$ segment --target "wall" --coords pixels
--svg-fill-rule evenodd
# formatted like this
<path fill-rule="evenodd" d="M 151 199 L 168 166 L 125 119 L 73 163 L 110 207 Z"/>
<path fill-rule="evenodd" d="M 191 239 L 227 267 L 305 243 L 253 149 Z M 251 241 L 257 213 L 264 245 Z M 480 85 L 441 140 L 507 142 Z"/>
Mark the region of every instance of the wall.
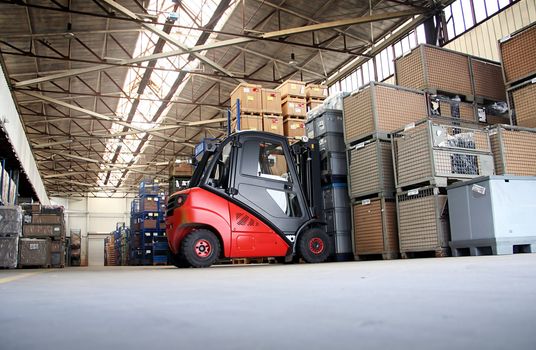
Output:
<path fill-rule="evenodd" d="M 536 21 L 536 0 L 522 0 L 465 33 L 445 46 L 447 48 L 496 61 L 500 61 L 498 49 L 498 40 Z"/>
<path fill-rule="evenodd" d="M 65 206 L 65 217 L 68 236 L 71 229 L 80 229 L 82 236 L 82 243 L 81 258 L 82 262 L 87 261 L 90 254 L 92 256 L 99 255 L 104 252 L 88 252 L 88 238 L 92 240 L 99 239 L 104 240 L 104 237 L 115 229 L 118 222 L 125 222 L 129 227 L 130 223 L 130 204 L 133 198 L 132 197 L 118 198 L 95 198 L 91 197 L 79 198 L 55 198 L 50 199 L 53 204 Z M 102 245 L 93 244 L 92 246 L 102 250 Z"/>

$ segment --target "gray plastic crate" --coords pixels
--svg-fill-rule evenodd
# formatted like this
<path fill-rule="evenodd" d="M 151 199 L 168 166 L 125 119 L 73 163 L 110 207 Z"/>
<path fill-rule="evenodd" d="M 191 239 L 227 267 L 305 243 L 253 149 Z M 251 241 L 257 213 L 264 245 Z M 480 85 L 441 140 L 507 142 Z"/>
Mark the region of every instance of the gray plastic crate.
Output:
<path fill-rule="evenodd" d="M 321 163 L 322 176 L 347 176 L 348 170 L 347 171 L 346 153 L 342 152 L 326 152 L 322 154 Z"/>
<path fill-rule="evenodd" d="M 309 121 L 305 124 L 306 136 L 311 139 L 315 138 L 316 135 L 315 134 L 314 122 L 312 120 L 310 121 Z"/>
<path fill-rule="evenodd" d="M 352 242 L 351 235 L 350 231 L 343 232 L 340 231 L 336 232 L 327 232 L 333 238 L 332 243 L 333 241 L 332 253 L 339 254 L 344 254 L 353 253 L 352 246 Z"/>
<path fill-rule="evenodd" d="M 343 114 L 341 110 L 326 110 L 314 120 L 314 126 L 316 138 L 324 135 L 327 133 L 338 133 L 343 134 Z"/>
<path fill-rule="evenodd" d="M 487 176 L 452 185 L 447 188 L 451 230 L 451 240 L 450 245 L 454 255 L 510 254 L 514 254 L 514 249 L 521 247 L 521 251 L 536 253 L 536 230 L 532 218 L 536 212 L 536 177 L 500 176 Z"/>
<path fill-rule="evenodd" d="M 346 147 L 344 141 L 343 134 L 335 133 L 328 133 L 323 135 L 323 136 L 319 138 L 319 147 L 320 151 L 341 152 L 345 152 Z"/>
<path fill-rule="evenodd" d="M 336 183 L 323 187 L 323 197 L 324 209 L 343 208 L 348 208 L 350 204 L 348 193 L 348 188 L 347 184 L 341 183 Z"/>
<path fill-rule="evenodd" d="M 351 231 L 351 217 L 350 208 L 336 208 L 332 209 L 325 209 L 325 218 L 327 225 L 327 232 L 336 232 Z"/>

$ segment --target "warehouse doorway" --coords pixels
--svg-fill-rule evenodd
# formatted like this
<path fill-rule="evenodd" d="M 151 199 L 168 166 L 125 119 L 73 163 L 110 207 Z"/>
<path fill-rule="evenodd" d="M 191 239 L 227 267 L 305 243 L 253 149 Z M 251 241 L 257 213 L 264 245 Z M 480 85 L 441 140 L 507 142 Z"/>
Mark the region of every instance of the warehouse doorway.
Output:
<path fill-rule="evenodd" d="M 104 239 L 110 233 L 88 233 L 88 266 L 104 266 Z"/>

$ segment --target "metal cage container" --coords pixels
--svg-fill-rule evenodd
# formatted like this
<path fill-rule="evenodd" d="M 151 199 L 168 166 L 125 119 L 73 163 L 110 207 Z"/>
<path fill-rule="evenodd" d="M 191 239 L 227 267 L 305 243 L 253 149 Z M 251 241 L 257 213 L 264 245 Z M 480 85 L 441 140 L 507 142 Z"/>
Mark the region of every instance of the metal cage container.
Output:
<path fill-rule="evenodd" d="M 424 183 L 428 183 L 442 187 L 446 186 L 450 180 L 463 180 L 480 176 L 493 175 L 494 171 L 493 159 L 487 130 L 464 126 L 460 122 L 444 123 L 440 124 L 430 120 L 426 120 L 410 125 L 403 130 L 394 133 L 393 140 L 393 161 L 395 172 L 395 182 L 397 188 L 406 188 Z"/>
<path fill-rule="evenodd" d="M 536 41 L 536 25 L 532 24 L 512 34 L 511 34 L 500 40 L 499 47 L 505 83 L 509 85 L 527 78 L 536 74 L 536 57 L 534 54 L 534 44 Z"/>
<path fill-rule="evenodd" d="M 495 166 L 496 174 L 501 175 L 505 174 L 509 175 L 524 176 L 536 176 L 536 140 L 536 129 L 531 129 L 516 127 L 505 125 L 499 125 L 491 128 L 489 132 Z"/>
<path fill-rule="evenodd" d="M 433 251 L 442 256 L 446 255 L 447 250 L 450 239 L 449 221 L 447 196 L 445 190 L 435 187 L 430 186 L 411 190 L 399 193 L 396 199 L 397 205 L 398 225 L 399 243 L 400 251 L 403 258 L 408 253 L 428 251 Z"/>
<path fill-rule="evenodd" d="M 360 143 L 353 147 L 348 152 L 348 161 L 350 193 L 351 198 L 358 198 L 378 193 L 388 195 L 392 195 L 395 189 L 395 185 L 392 158 L 392 145 L 390 140 L 375 139 Z"/>
<path fill-rule="evenodd" d="M 396 203 L 394 198 L 390 198 L 380 197 L 362 200 L 353 204 L 353 217 L 355 254 L 356 256 L 381 254 L 384 259 L 392 259 L 398 257 L 399 248 L 396 211 Z"/>
<path fill-rule="evenodd" d="M 511 124 L 523 127 L 532 128 L 536 128 L 536 78 L 525 82 L 508 89 L 508 96 L 509 108 L 511 112 Z"/>

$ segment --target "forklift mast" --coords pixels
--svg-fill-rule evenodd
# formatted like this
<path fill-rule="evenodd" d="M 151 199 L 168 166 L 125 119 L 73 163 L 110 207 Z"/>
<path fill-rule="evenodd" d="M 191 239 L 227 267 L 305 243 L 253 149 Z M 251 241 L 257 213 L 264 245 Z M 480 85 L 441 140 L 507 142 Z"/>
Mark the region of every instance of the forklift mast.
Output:
<path fill-rule="evenodd" d="M 295 159 L 296 169 L 304 195 L 312 217 L 319 219 L 323 218 L 323 204 L 320 173 L 321 175 L 321 168 L 320 155 L 318 141 L 313 139 L 309 139 L 306 141 L 299 141 L 291 146 L 291 151 Z"/>

